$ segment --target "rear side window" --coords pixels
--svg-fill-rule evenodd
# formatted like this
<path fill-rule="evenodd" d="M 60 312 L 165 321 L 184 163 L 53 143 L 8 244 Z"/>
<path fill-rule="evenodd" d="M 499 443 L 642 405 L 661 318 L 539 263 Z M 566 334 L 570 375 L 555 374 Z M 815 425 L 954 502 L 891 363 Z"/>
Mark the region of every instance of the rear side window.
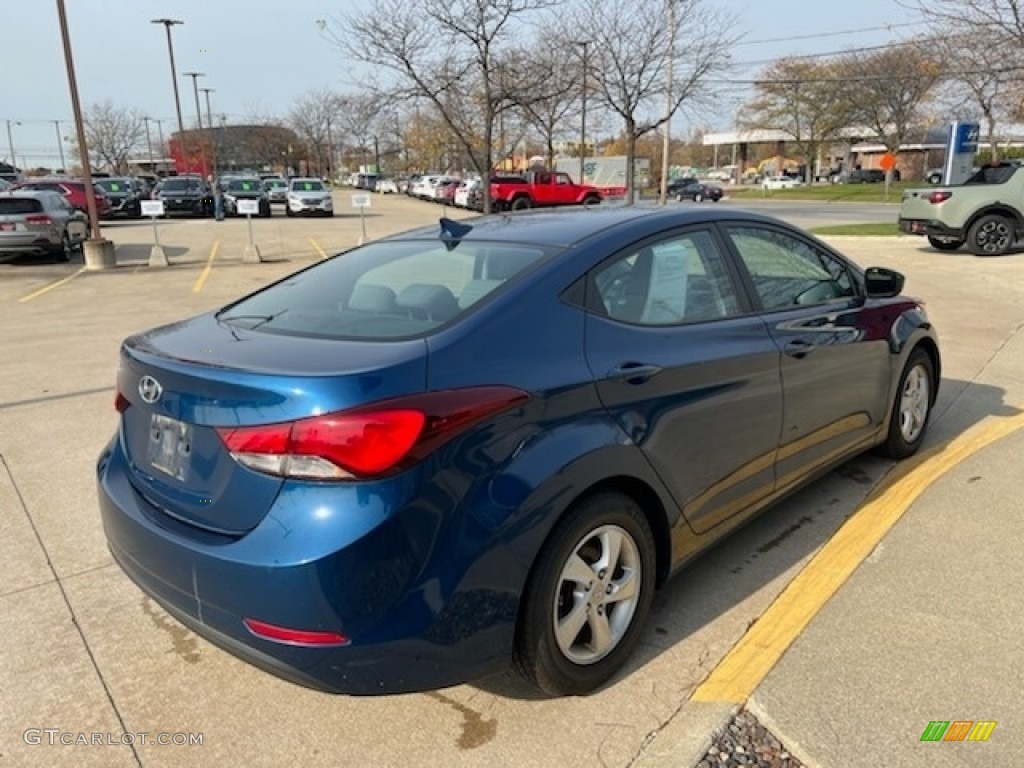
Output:
<path fill-rule="evenodd" d="M 0 215 L 11 215 L 35 213 L 42 210 L 42 204 L 40 200 L 28 198 L 0 198 Z"/>
<path fill-rule="evenodd" d="M 981 185 L 988 184 L 1002 184 L 1006 182 L 1019 170 L 1019 166 L 1009 165 L 1000 165 L 996 166 L 987 166 L 980 169 L 965 182 L 965 184 Z"/>
<path fill-rule="evenodd" d="M 422 335 L 455 319 L 542 258 L 555 251 L 543 247 L 489 242 L 464 242 L 450 250 L 440 241 L 398 241 L 375 243 L 327 261 L 272 286 L 223 310 L 218 316 L 222 322 L 273 333 L 343 339 L 397 339 Z"/>

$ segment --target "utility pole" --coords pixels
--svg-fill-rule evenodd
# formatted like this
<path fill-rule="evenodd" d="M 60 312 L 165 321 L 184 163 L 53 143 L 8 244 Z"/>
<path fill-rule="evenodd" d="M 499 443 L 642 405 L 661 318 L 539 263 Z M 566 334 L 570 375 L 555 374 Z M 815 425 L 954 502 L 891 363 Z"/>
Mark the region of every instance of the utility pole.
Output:
<path fill-rule="evenodd" d="M 60 120 L 54 120 L 56 134 L 56 138 L 59 152 L 61 171 L 65 173 L 66 169 L 65 158 L 63 148 L 63 142 L 60 130 Z"/>
<path fill-rule="evenodd" d="M 660 186 L 659 205 L 665 205 L 667 201 L 668 177 L 671 143 L 671 121 L 673 110 L 673 84 L 674 62 L 676 31 L 677 33 L 675 0 L 667 0 L 668 10 L 668 45 L 666 53 L 666 109 L 663 139 L 663 151 Z"/>

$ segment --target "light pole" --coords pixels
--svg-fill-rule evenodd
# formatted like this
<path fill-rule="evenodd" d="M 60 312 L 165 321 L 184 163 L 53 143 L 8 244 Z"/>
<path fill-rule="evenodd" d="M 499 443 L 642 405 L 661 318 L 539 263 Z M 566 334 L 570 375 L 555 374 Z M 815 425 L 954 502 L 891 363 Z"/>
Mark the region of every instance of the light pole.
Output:
<path fill-rule="evenodd" d="M 673 82 L 676 29 L 675 0 L 668 0 L 668 45 L 666 53 L 666 110 L 663 141 L 663 153 L 659 197 L 659 205 L 665 205 L 667 201 L 669 166 L 671 143 L 671 121 L 673 110 L 672 94 Z"/>
<path fill-rule="evenodd" d="M 208 87 L 200 89 L 204 94 L 206 105 L 207 129 L 209 136 L 209 141 L 212 151 L 211 165 L 214 175 L 216 175 L 217 156 L 216 145 L 212 115 L 210 98 L 210 94 L 216 90 Z"/>
<path fill-rule="evenodd" d="M 151 23 L 164 25 L 166 32 L 173 87 L 174 92 L 178 129 L 180 134 L 184 132 L 179 91 L 178 87 L 171 32 L 171 27 L 175 25 L 180 25 L 184 23 L 183 21 L 165 18 L 151 20 Z"/>
<path fill-rule="evenodd" d="M 155 121 L 157 125 L 158 137 L 158 150 L 159 148 L 161 166 L 166 159 L 167 151 L 167 146 L 165 142 L 162 127 L 164 120 L 156 119 Z"/>
<path fill-rule="evenodd" d="M 184 72 L 183 76 L 192 78 L 195 101 L 195 105 L 197 117 L 197 124 L 198 130 L 202 130 L 202 119 L 199 97 L 199 91 L 197 83 L 197 79 L 200 77 L 205 77 L 205 73 L 195 72 Z"/>
<path fill-rule="evenodd" d="M 143 119 L 145 127 L 146 138 L 148 158 L 150 168 L 149 169 L 151 173 L 155 172 L 150 130 L 149 125 L 151 118 L 145 115 Z"/>
<path fill-rule="evenodd" d="M 90 238 L 83 248 L 87 266 L 94 268 L 102 268 L 115 265 L 113 244 L 103 239 L 100 230 L 87 144 L 76 79 L 64 0 L 57 0 L 57 7 L 73 113 L 80 156 L 90 227 Z"/>
<path fill-rule="evenodd" d="M 582 47 L 582 77 L 581 100 L 581 133 L 580 156 L 579 183 L 584 184 L 586 148 L 586 109 L 587 85 L 588 47 L 591 41 L 577 41 L 576 44 Z"/>
<path fill-rule="evenodd" d="M 197 129 L 200 133 L 202 129 L 201 111 L 199 101 L 197 81 L 198 77 L 206 76 L 202 73 L 198 72 L 184 72 L 182 76 L 189 77 L 192 79 L 197 119 Z M 205 162 L 205 152 L 201 145 L 199 150 L 203 156 L 201 162 Z M 201 135 L 197 134 L 200 145 L 202 141 Z"/>
<path fill-rule="evenodd" d="M 62 138 L 60 128 L 61 120 L 53 120 L 59 153 L 61 170 L 62 172 L 66 171 L 65 157 L 64 155 Z"/>
<path fill-rule="evenodd" d="M 17 164 L 13 142 L 11 126 L 12 124 L 20 126 L 22 124 L 17 121 L 8 120 L 6 122 L 7 135 L 9 144 L 10 161 L 12 173 L 17 173 Z"/>

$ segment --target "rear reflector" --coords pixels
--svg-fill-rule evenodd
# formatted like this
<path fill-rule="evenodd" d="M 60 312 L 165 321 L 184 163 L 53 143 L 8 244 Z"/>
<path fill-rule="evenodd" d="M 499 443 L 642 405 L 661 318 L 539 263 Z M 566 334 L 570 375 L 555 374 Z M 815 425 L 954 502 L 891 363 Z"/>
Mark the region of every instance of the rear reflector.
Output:
<path fill-rule="evenodd" d="M 507 387 L 480 387 L 431 393 L 398 398 L 350 410 L 326 414 L 296 421 L 257 426 L 216 429 L 226 447 L 237 461 L 253 470 L 279 476 L 321 480 L 341 480 L 374 477 L 409 467 L 463 431 L 491 416 L 526 402 L 530 398 L 524 391 Z"/>
<path fill-rule="evenodd" d="M 118 390 L 115 397 L 115 410 L 119 413 L 123 413 L 130 405 L 130 401 Z"/>
<path fill-rule="evenodd" d="M 250 618 L 244 618 L 243 622 L 248 630 L 254 635 L 261 638 L 288 645 L 312 647 L 339 646 L 349 645 L 350 640 L 343 635 L 336 632 L 293 629 L 271 624 Z"/>

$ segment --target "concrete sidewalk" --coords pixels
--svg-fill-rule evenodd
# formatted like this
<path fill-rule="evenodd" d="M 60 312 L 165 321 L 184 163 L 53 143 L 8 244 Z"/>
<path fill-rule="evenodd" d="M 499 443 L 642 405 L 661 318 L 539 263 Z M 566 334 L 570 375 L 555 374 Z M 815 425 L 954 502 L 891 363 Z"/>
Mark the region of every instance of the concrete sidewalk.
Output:
<path fill-rule="evenodd" d="M 741 674 L 722 673 L 727 657 L 677 716 L 647 748 L 637 767 L 677 766 L 682 755 L 694 766 L 736 711 L 744 705 L 809 768 L 877 768 L 1024 765 L 1024 744 L 1018 735 L 1024 715 L 1024 643 L 1024 570 L 1019 559 L 1023 505 L 1019 490 L 1024 471 L 1024 336 L 1019 325 L 965 386 L 940 398 L 926 452 L 915 468 L 937 477 L 903 510 L 888 510 L 899 519 L 800 633 L 763 679 L 751 680 L 752 695 L 729 696 Z M 930 721 L 995 721 L 986 743 L 921 741 Z M 771 653 L 771 636 L 785 630 L 758 624 L 734 647 L 734 653 L 749 641 L 752 656 Z M 801 607 L 817 597 L 806 590 L 787 601 L 787 592 L 798 586 L 799 576 L 776 603 Z M 898 492 L 915 478 L 910 474 L 881 483 Z M 705 687 L 718 692 L 718 696 L 701 696 Z M 759 621 L 771 620 L 771 608 Z"/>

